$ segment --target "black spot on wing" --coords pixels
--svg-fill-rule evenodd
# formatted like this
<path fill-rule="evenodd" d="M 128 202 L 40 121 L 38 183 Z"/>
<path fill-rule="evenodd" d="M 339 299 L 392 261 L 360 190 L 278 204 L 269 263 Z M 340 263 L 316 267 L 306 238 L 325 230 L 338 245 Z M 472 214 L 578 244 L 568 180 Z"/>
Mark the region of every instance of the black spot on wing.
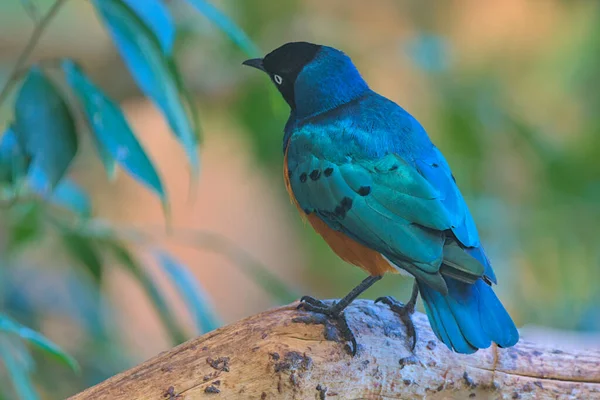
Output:
<path fill-rule="evenodd" d="M 331 176 L 331 175 L 333 172 L 333 168 L 329 167 L 324 170 L 324 175 L 327 177 Z"/>
<path fill-rule="evenodd" d="M 352 201 L 353 200 L 348 197 L 344 197 L 340 203 L 335 209 L 334 212 L 337 217 L 341 219 L 344 219 L 347 213 L 352 207 Z"/>
<path fill-rule="evenodd" d="M 320 178 L 321 172 L 318 170 L 316 169 L 312 171 L 309 176 L 314 181 L 318 180 Z"/>
<path fill-rule="evenodd" d="M 352 205 L 352 199 L 348 197 L 344 197 L 341 202 L 340 205 L 344 207 L 347 211 L 351 209 Z"/>
<path fill-rule="evenodd" d="M 371 191 L 371 187 L 369 186 L 363 186 L 359 188 L 358 193 L 359 195 L 363 196 L 367 196 Z"/>
<path fill-rule="evenodd" d="M 318 210 L 319 214 L 331 220 L 340 220 L 345 218 L 348 211 L 352 208 L 352 203 L 353 205 L 352 199 L 348 197 L 344 197 L 339 204 L 335 208 L 333 211 L 325 210 Z"/>
<path fill-rule="evenodd" d="M 302 183 L 306 182 L 307 178 L 307 174 L 306 173 L 302 173 L 299 178 Z"/>
<path fill-rule="evenodd" d="M 334 216 L 338 218 L 339 219 L 344 219 L 347 211 L 340 205 L 339 205 L 335 208 L 334 212 Z"/>
<path fill-rule="evenodd" d="M 389 168 L 389 171 L 394 171 L 398 169 L 399 167 L 399 165 L 395 164 L 393 165 Z"/>

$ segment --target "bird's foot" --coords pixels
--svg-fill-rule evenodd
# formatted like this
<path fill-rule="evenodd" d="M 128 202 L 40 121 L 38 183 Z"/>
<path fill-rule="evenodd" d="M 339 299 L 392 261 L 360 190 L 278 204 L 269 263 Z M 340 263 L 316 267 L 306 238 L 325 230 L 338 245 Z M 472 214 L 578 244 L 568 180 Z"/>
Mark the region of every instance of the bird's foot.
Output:
<path fill-rule="evenodd" d="M 344 312 L 338 308 L 338 303 L 334 302 L 331 306 L 322 301 L 309 296 L 304 296 L 300 299 L 300 303 L 297 308 L 322 316 L 324 318 L 315 318 L 314 314 L 311 318 L 296 318 L 292 321 L 305 323 L 322 324 L 325 326 L 325 336 L 327 340 L 339 341 L 340 338 L 347 342 L 352 343 L 349 347 L 349 352 L 352 356 L 356 355 L 357 347 L 357 342 L 355 337 L 349 326 Z M 339 335 L 332 334 L 330 321 L 334 323 Z"/>
<path fill-rule="evenodd" d="M 410 302 L 406 305 L 390 296 L 386 296 L 384 297 L 380 297 L 375 300 L 375 303 L 381 302 L 389 306 L 390 309 L 400 317 L 400 319 L 405 326 L 406 327 L 407 337 L 410 347 L 411 352 L 413 352 L 416 346 L 417 339 L 416 330 L 414 324 L 412 320 L 412 315 L 415 310 L 415 303 Z"/>

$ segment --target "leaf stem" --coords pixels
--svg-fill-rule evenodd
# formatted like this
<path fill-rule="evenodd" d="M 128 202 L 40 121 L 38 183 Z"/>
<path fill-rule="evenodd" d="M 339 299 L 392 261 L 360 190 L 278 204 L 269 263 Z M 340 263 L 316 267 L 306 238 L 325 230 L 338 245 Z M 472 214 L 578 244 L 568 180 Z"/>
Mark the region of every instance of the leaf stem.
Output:
<path fill-rule="evenodd" d="M 10 74 L 7 82 L 0 92 L 0 107 L 16 83 L 21 71 L 24 67 L 48 25 L 55 16 L 62 6 L 67 0 L 56 0 L 56 1 L 35 27 L 26 45 L 18 59 Z"/>
<path fill-rule="evenodd" d="M 37 7 L 33 2 L 33 0 L 21 0 L 22 5 L 25 11 L 31 19 L 35 24 L 39 23 L 40 19 L 40 15 L 39 11 Z"/>
<path fill-rule="evenodd" d="M 190 248 L 209 250 L 229 258 L 236 267 L 276 299 L 283 304 L 297 299 L 299 295 L 296 290 L 278 277 L 261 263 L 226 237 L 214 232 L 181 228 L 172 228 L 170 232 L 165 232 L 164 228 L 151 226 L 139 227 L 124 227 L 106 223 L 97 219 L 89 221 L 84 228 L 80 227 L 85 233 L 92 236 L 97 235 L 115 235 L 122 240 L 129 242 L 141 244 L 154 243 L 162 241 L 169 241 Z"/>

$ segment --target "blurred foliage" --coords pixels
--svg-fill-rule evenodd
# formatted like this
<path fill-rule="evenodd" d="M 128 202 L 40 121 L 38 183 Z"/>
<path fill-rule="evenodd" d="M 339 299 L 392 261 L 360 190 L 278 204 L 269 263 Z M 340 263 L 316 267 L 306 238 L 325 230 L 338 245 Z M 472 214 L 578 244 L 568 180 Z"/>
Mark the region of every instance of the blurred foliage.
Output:
<path fill-rule="evenodd" d="M 374 3 L 367 7 L 360 2 L 334 3 L 345 6 L 331 13 L 326 3 L 308 2 L 170 0 L 162 3 L 131 0 L 90 1 L 101 8 L 98 13 L 137 88 L 157 105 L 189 158 L 194 176 L 202 110 L 226 110 L 226 117 L 242 127 L 257 165 L 288 203 L 281 179 L 282 131 L 289 111 L 270 82 L 257 74 L 248 74 L 238 66 L 244 57 L 261 53 L 248 37 L 252 37 L 267 52 L 288 40 L 307 40 L 334 45 L 353 55 L 360 69 L 376 75 L 386 69 L 372 60 L 404 59 L 403 72 L 414 80 L 406 93 L 392 93 L 379 82 L 372 89 L 389 94 L 418 118 L 445 154 L 472 211 L 501 284 L 496 289 L 519 325 L 530 323 L 575 330 L 600 331 L 600 246 L 600 162 L 600 3 L 549 1 L 559 16 L 536 52 L 494 47 L 469 49 L 450 28 L 450 21 L 464 2 L 437 4 L 416 0 Z M 8 94 L 0 109 L 0 118 L 9 115 L 0 144 L 0 312 L 26 329 L 43 333 L 48 320 L 58 320 L 75 340 L 55 338 L 82 367 L 77 377 L 68 368 L 59 368 L 43 352 L 31 351 L 16 334 L 0 335 L 0 358 L 13 378 L 10 385 L 4 375 L 0 381 L 0 397 L 12 398 L 15 389 L 23 398 L 63 398 L 136 363 L 136 353 L 127 347 L 102 288 L 108 272 L 119 267 L 133 278 L 149 298 L 173 344 L 191 335 L 174 315 L 171 305 L 137 250 L 151 248 L 164 274 L 188 308 L 197 332 L 215 328 L 219 320 L 204 289 L 174 257 L 161 253 L 158 237 L 191 247 L 209 249 L 228 257 L 279 304 L 303 294 L 283 283 L 245 252 L 221 236 L 204 231 L 142 232 L 115 226 L 94 218 L 92 200 L 62 169 L 33 175 L 31 165 L 46 167 L 36 159 L 35 137 L 53 126 L 28 117 L 27 105 L 55 102 L 62 111 L 63 135 L 70 138 L 70 118 L 84 123 L 76 125 L 77 137 L 90 136 L 111 180 L 117 166 L 151 190 L 167 207 L 169 199 L 159 169 L 145 152 L 118 106 L 123 80 L 119 75 L 97 81 L 75 60 L 60 59 L 20 71 L 18 78 L 33 79 L 52 89 L 42 91 L 15 91 L 23 106 L 17 119 Z M 303 227 L 293 207 L 288 207 L 290 219 L 296 221 L 308 262 L 306 284 L 314 296 L 341 297 L 365 275 L 340 261 L 313 230 Z M 379 56 L 362 24 L 380 10 L 397 16 L 397 25 L 407 25 L 403 36 L 387 37 L 384 57 Z M 0 5 L 0 12 L 11 16 L 6 26 L 17 27 L 17 16 L 28 15 L 39 21 L 55 2 L 50 0 L 26 1 L 9 0 Z M 367 295 L 410 295 L 411 281 L 392 275 L 374 287 Z M 39 248 L 53 258 L 41 268 L 28 262 L 26 255 Z M 68 2 L 61 15 L 73 22 L 86 10 Z M 0 78 L 4 77 L 19 55 L 13 48 L 9 60 L 0 59 Z M 75 45 L 70 24 L 54 39 Z M 372 22 L 369 26 L 388 32 L 384 22 Z M 61 115 L 44 112 L 44 116 L 53 122 Z M 190 93 L 200 104 L 198 115 Z"/>
<path fill-rule="evenodd" d="M 83 68 L 72 59 L 48 60 L 29 66 L 28 59 L 44 31 L 67 1 L 56 0 L 45 13 L 40 12 L 34 2 L 24 1 L 23 7 L 35 25 L 32 35 L 0 92 L 0 107 L 15 86 L 20 83 L 13 110 L 14 115 L 0 139 L 0 251 L 1 285 L 0 308 L 29 324 L 31 328 L 0 312 L 0 360 L 6 372 L 0 391 L 1 398 L 39 399 L 39 392 L 31 379 L 36 361 L 19 339 L 37 347 L 48 356 L 64 363 L 80 375 L 80 385 L 52 385 L 53 372 L 44 371 L 41 381 L 43 389 L 58 393 L 88 386 L 123 368 L 124 357 L 114 356 L 119 347 L 114 341 L 109 322 L 104 316 L 101 290 L 108 265 L 120 265 L 140 284 L 155 308 L 174 346 L 189 338 L 155 281 L 128 246 L 128 240 L 147 246 L 155 245 L 132 229 L 127 238 L 93 218 L 91 202 L 84 190 L 66 177 L 78 151 L 79 136 L 90 133 L 109 178 L 114 178 L 117 165 L 157 195 L 168 213 L 168 198 L 158 172 L 135 135 L 118 104 L 87 76 Z M 193 178 L 197 178 L 198 168 L 199 119 L 189 92 L 181 76 L 174 54 L 176 28 L 168 8 L 159 0 L 97 0 L 92 2 L 98 16 L 109 32 L 117 49 L 141 91 L 157 105 L 188 155 Z M 70 268 L 59 273 L 70 277 L 81 268 L 87 279 L 77 278 L 75 284 L 93 296 L 75 296 L 65 313 L 85 318 L 92 346 L 83 346 L 79 350 L 93 353 L 93 357 L 85 356 L 82 372 L 75 359 L 36 330 L 48 314 L 22 292 L 6 290 L 19 287 L 10 279 L 26 270 L 19 260 L 48 237 L 57 238 Z M 165 274 L 182 297 L 196 324 L 196 331 L 202 333 L 216 329 L 220 324 L 208 298 L 187 268 L 162 250 L 157 256 Z M 256 45 L 224 14 L 207 2 L 190 0 L 191 4 L 225 32 L 243 51 L 256 55 Z M 75 101 L 70 102 L 48 72 L 58 66 L 62 70 L 64 80 Z M 251 276 L 266 282 L 270 278 L 275 288 L 283 285 L 259 264 L 253 264 Z M 90 368 L 88 363 L 101 357 L 97 352 L 110 347 L 111 361 L 100 368 Z M 53 305 L 53 314 L 61 307 Z"/>

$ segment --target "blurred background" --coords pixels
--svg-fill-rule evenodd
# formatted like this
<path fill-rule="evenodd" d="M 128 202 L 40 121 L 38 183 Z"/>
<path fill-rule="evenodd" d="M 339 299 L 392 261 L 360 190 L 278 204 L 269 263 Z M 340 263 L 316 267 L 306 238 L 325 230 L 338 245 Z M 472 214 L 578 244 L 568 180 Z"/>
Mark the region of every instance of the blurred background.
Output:
<path fill-rule="evenodd" d="M 592 347 L 600 344 L 600 2 L 549 0 L 543 2 L 458 0 L 442 2 L 416 0 L 330 1 L 214 0 L 213 4 L 238 24 L 265 54 L 287 41 L 305 40 L 334 46 L 348 53 L 372 88 L 406 108 L 424 125 L 430 136 L 446 156 L 471 209 L 500 282 L 496 291 L 526 337 L 575 344 L 572 333 Z M 199 334 L 179 290 L 168 281 L 154 256 L 158 248 L 166 250 L 195 276 L 204 290 L 205 304 L 223 325 L 308 294 L 324 298 L 341 297 L 363 278 L 365 273 L 340 261 L 308 226 L 304 226 L 285 193 L 282 177 L 282 132 L 289 110 L 266 77 L 240 65 L 247 57 L 211 20 L 175 0 L 166 2 L 176 18 L 179 34 L 175 52 L 186 84 L 193 93 L 202 126 L 201 169 L 198 184 L 191 187 L 185 153 L 173 138 L 161 113 L 140 93 L 88 1 L 69 1 L 47 29 L 31 61 L 67 56 L 78 60 L 104 91 L 120 103 L 135 131 L 158 168 L 169 194 L 173 232 L 167 234 L 161 201 L 129 177 L 120 173 L 114 182 L 108 181 L 89 139 L 83 138 L 70 176 L 89 192 L 95 215 L 127 239 L 142 233 L 153 239 L 129 240 L 128 247 L 164 295 L 187 339 Z M 101 281 L 79 266 L 57 235 L 45 230 L 36 211 L 27 210 L 4 217 L 0 240 L 12 255 L 0 269 L 0 311 L 45 335 L 66 350 L 82 365 L 79 376 L 34 351 L 34 381 L 42 399 L 62 399 L 175 345 L 138 276 L 105 259 Z M 0 1 L 0 82 L 2 86 L 34 27 L 19 0 Z M 369 299 L 385 294 L 408 299 L 412 282 L 399 276 L 389 276 L 365 294 Z M 0 128 L 11 120 L 13 95 L 0 110 Z M 45 10 L 53 3 L 49 0 L 36 0 L 39 10 Z"/>

